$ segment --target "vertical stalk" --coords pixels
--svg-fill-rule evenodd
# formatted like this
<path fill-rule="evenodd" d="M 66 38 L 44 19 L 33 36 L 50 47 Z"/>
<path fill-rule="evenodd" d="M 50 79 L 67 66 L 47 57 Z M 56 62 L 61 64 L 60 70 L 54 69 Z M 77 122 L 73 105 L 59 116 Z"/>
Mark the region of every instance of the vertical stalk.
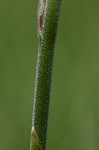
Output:
<path fill-rule="evenodd" d="M 45 150 L 46 142 L 47 128 L 48 118 L 49 102 L 50 96 L 51 82 L 52 70 L 53 60 L 54 48 L 56 36 L 58 21 L 61 3 L 61 0 L 40 0 L 38 14 L 38 56 L 37 60 L 36 77 L 35 88 L 34 97 L 33 116 L 32 121 L 31 140 L 30 150 Z"/>

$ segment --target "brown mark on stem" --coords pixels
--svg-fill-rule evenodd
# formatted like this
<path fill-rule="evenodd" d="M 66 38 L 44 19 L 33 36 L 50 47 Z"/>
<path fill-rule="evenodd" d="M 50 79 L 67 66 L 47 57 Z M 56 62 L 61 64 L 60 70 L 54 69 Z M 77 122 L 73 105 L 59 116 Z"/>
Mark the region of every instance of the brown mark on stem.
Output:
<path fill-rule="evenodd" d="M 38 15 L 38 31 L 40 36 L 42 37 L 44 25 L 45 12 L 47 0 L 40 0 L 40 3 Z"/>

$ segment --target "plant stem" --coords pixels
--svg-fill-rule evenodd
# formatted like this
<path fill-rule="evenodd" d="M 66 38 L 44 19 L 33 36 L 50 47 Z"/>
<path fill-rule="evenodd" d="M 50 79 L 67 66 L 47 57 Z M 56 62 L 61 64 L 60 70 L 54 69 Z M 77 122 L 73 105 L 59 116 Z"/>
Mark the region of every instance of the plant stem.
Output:
<path fill-rule="evenodd" d="M 40 0 L 39 8 L 38 13 L 38 56 L 37 61 L 36 76 L 35 89 L 34 98 L 33 115 L 32 122 L 31 139 L 31 143 L 30 150 L 45 150 L 46 142 L 47 129 L 48 117 L 49 104 L 50 94 L 51 82 L 52 70 L 53 60 L 54 48 L 56 36 L 58 21 L 61 3 L 62 0 Z"/>

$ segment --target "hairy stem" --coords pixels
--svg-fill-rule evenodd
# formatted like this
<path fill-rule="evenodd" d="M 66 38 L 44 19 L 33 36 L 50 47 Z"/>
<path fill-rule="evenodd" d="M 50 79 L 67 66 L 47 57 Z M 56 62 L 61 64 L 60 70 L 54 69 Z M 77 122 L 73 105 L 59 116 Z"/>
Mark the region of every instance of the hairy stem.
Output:
<path fill-rule="evenodd" d="M 47 127 L 48 119 L 49 101 L 50 97 L 51 81 L 52 72 L 53 58 L 55 41 L 56 37 L 57 29 L 58 22 L 60 9 L 61 3 L 62 0 L 40 0 L 38 14 L 38 56 L 37 61 L 36 76 L 35 89 L 34 98 L 33 115 L 32 122 L 31 139 L 31 143 L 30 150 L 45 150 L 46 143 Z"/>

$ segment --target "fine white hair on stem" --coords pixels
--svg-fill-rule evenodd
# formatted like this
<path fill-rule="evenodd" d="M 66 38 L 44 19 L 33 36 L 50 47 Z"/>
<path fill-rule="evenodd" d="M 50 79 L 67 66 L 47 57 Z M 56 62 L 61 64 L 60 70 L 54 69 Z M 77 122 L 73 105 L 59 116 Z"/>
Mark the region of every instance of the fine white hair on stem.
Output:
<path fill-rule="evenodd" d="M 39 4 L 38 17 L 38 54 L 37 61 L 36 76 L 35 85 L 34 98 L 33 113 L 32 124 L 31 137 L 30 150 L 44 150 L 46 149 L 47 129 L 48 122 L 49 104 L 50 100 L 51 82 L 52 76 L 53 60 L 55 43 L 57 31 L 57 29 L 60 11 L 61 1 L 63 0 L 40 0 Z"/>

